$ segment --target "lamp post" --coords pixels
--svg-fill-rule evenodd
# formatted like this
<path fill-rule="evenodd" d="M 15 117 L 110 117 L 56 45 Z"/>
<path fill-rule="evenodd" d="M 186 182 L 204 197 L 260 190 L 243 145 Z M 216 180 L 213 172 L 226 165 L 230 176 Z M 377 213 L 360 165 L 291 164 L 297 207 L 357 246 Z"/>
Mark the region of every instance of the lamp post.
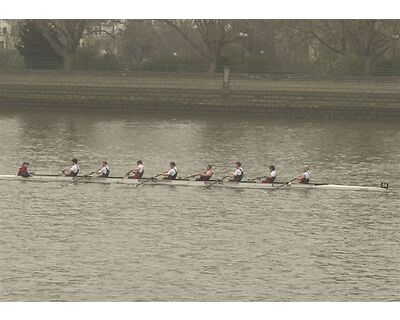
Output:
<path fill-rule="evenodd" d="M 246 48 L 245 43 L 248 37 L 248 34 L 245 32 L 239 32 L 239 37 L 241 38 L 242 42 L 242 55 L 241 60 L 242 58 L 242 63 L 243 65 L 247 65 L 246 56 Z"/>
<path fill-rule="evenodd" d="M 177 71 L 179 70 L 178 61 L 178 52 L 174 51 L 172 54 L 172 58 L 173 64 L 172 68 L 176 69 L 174 70 Z"/>

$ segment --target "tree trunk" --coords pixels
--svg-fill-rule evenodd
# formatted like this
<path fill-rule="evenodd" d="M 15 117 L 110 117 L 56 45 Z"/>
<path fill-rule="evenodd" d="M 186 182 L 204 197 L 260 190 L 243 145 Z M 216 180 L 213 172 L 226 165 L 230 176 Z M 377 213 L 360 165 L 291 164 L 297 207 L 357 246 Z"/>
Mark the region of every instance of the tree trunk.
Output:
<path fill-rule="evenodd" d="M 63 57 L 64 71 L 71 71 L 72 67 L 72 55 L 70 54 L 64 54 Z"/>
<path fill-rule="evenodd" d="M 364 56 L 363 59 L 363 75 L 364 77 L 368 77 L 370 74 L 373 67 L 373 60 L 371 56 Z"/>
<path fill-rule="evenodd" d="M 213 74 L 216 72 L 217 66 L 217 62 L 220 57 L 221 53 L 222 47 L 219 47 L 215 48 L 209 48 L 207 56 L 208 72 L 209 74 Z"/>
<path fill-rule="evenodd" d="M 210 74 L 214 74 L 216 72 L 217 64 L 217 57 L 213 57 L 208 60 L 208 73 Z"/>

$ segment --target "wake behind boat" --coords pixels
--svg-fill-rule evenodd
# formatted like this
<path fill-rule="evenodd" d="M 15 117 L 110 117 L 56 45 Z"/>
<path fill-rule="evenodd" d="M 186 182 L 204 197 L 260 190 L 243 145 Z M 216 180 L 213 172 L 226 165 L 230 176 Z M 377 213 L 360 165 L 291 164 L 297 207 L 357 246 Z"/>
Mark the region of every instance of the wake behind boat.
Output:
<path fill-rule="evenodd" d="M 212 185 L 212 187 L 234 188 L 247 189 L 262 189 L 273 190 L 279 188 L 280 190 L 288 188 L 293 189 L 316 189 L 354 191 L 387 191 L 389 187 L 388 183 L 382 182 L 380 186 L 362 186 L 346 185 L 323 183 L 313 183 L 305 184 L 281 182 L 265 183 L 250 181 L 243 181 L 239 182 L 220 180 L 197 181 L 186 179 L 178 179 L 174 180 L 153 178 L 129 179 L 122 177 L 77 176 L 71 177 L 67 176 L 44 174 L 36 174 L 30 177 L 26 177 L 11 175 L 0 175 L 0 180 L 34 182 L 49 182 L 72 183 L 89 183 L 112 184 L 120 184 L 137 185 L 145 181 L 147 185 L 168 186 L 179 186 L 202 187 L 206 187 Z"/>

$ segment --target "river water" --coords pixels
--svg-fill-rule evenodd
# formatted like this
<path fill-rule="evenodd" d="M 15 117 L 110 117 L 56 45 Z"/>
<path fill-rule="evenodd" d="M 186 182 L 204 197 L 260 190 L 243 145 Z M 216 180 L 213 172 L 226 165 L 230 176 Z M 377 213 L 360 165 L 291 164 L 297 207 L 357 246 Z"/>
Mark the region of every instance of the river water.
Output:
<path fill-rule="evenodd" d="M 21 160 L 28 160 L 36 173 L 54 174 L 69 166 L 71 157 L 79 158 L 82 173 L 87 173 L 99 167 L 103 158 L 109 161 L 113 175 L 122 175 L 132 167 L 137 159 L 143 159 L 147 177 L 167 168 L 170 161 L 176 161 L 181 176 L 190 175 L 212 162 L 217 178 L 233 169 L 234 161 L 241 160 L 247 177 L 260 176 L 270 164 L 276 165 L 280 181 L 287 181 L 300 172 L 304 163 L 310 165 L 313 181 L 361 185 L 379 185 L 382 180 L 390 183 L 390 190 L 385 193 L 325 190 L 236 190 L 219 188 L 206 190 L 200 188 L 151 186 L 99 185 L 0 181 L 0 301 L 388 301 L 399 300 L 400 277 L 399 228 L 400 126 L 397 122 L 301 120 L 225 117 L 114 114 L 106 113 L 93 114 L 72 112 L 1 112 L 0 116 L 0 174 L 14 174 Z"/>

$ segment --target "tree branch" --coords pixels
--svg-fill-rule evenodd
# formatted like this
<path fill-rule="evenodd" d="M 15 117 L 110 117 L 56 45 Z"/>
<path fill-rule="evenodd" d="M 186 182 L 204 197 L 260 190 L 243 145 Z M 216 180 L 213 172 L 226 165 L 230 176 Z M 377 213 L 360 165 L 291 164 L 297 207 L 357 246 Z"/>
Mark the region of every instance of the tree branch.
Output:
<path fill-rule="evenodd" d="M 199 52 L 201 56 L 205 57 L 207 56 L 203 49 L 186 34 L 186 33 L 182 31 L 182 29 L 171 21 L 169 20 L 163 20 L 164 22 L 165 23 L 171 27 L 181 35 L 193 48 Z"/>

